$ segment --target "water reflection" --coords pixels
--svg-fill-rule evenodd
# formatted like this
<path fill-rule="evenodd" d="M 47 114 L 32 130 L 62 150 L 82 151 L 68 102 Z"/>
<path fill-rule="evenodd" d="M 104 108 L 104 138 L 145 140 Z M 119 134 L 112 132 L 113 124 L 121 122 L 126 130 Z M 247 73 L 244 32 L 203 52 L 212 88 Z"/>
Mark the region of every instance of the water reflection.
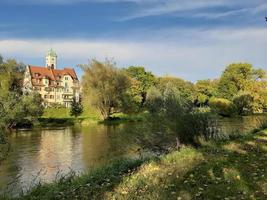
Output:
<path fill-rule="evenodd" d="M 39 182 L 50 182 L 55 179 L 58 172 L 65 174 L 72 170 L 78 172 L 82 172 L 93 166 L 105 163 L 106 162 L 115 157 L 132 154 L 131 143 L 126 141 L 124 137 L 122 137 L 124 128 L 123 126 L 116 126 L 92 125 L 88 127 L 82 127 L 66 128 L 54 130 L 17 131 L 9 137 L 12 147 L 11 152 L 6 160 L 0 165 L 0 190 L 3 192 L 10 182 L 9 190 L 16 193 L 23 188 L 24 190 Z"/>
<path fill-rule="evenodd" d="M 58 172 L 64 174 L 72 170 L 76 172 L 83 172 L 94 166 L 103 164 L 112 159 L 126 155 L 129 156 L 137 153 L 137 149 L 151 149 L 155 152 L 160 150 L 165 147 L 169 147 L 172 142 L 175 143 L 175 136 L 171 134 L 167 134 L 164 126 L 159 123 L 131 123 L 113 126 L 108 126 L 93 124 L 86 127 L 76 127 L 47 130 L 42 130 L 20 131 L 11 134 L 9 139 L 12 149 L 7 159 L 0 166 L 0 193 L 6 191 L 10 194 L 17 194 L 23 188 L 24 190 L 31 187 L 38 182 L 50 182 L 54 180 Z M 221 134 L 244 133 L 249 132 L 258 127 L 266 120 L 266 116 L 255 117 L 233 118 L 220 120 Z"/>

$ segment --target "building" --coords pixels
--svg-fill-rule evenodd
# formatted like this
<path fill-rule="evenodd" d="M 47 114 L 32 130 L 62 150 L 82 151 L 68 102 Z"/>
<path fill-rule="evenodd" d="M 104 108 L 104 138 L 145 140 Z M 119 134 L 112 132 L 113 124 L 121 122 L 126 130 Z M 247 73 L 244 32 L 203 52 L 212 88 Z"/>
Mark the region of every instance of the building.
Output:
<path fill-rule="evenodd" d="M 72 68 L 57 69 L 57 55 L 51 48 L 46 55 L 46 66 L 44 67 L 28 65 L 25 72 L 23 84 L 24 93 L 28 93 L 34 91 L 38 92 L 42 97 L 44 101 L 44 105 L 47 107 L 58 104 L 62 105 L 66 107 L 70 107 L 71 102 L 75 97 L 78 102 L 80 94 L 80 86 L 78 78 L 74 69 Z"/>

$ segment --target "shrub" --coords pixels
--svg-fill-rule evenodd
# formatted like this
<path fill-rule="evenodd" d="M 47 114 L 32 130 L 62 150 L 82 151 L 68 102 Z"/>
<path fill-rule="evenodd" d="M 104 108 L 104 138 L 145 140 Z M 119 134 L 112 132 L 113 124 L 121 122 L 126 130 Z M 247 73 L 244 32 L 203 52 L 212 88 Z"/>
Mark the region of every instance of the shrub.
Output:
<path fill-rule="evenodd" d="M 253 112 L 253 99 L 252 95 L 246 92 L 241 92 L 243 93 L 240 93 L 234 97 L 233 102 L 236 108 L 238 115 L 245 115 L 252 114 Z"/>
<path fill-rule="evenodd" d="M 211 98 L 209 102 L 209 104 L 211 108 L 212 111 L 220 115 L 225 117 L 229 117 L 235 114 L 236 114 L 236 108 L 233 102 L 230 101 L 226 99 L 222 98 Z"/>

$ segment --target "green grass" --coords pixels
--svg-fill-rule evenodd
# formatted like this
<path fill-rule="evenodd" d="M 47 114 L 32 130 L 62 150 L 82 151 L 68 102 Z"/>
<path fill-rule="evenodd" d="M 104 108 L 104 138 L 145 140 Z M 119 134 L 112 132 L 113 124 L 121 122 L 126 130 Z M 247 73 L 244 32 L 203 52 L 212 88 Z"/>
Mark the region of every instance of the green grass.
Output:
<path fill-rule="evenodd" d="M 46 108 L 44 111 L 44 113 L 42 117 L 43 118 L 72 118 L 69 113 L 70 112 L 68 108 Z"/>
<path fill-rule="evenodd" d="M 119 113 L 112 115 L 111 119 L 107 120 L 102 120 L 100 115 L 95 109 L 89 108 L 84 109 L 84 111 L 77 119 L 69 114 L 69 108 L 46 108 L 43 115 L 39 120 L 39 124 L 34 125 L 43 127 L 50 126 L 50 127 L 57 126 L 70 126 L 75 124 L 76 123 L 80 123 L 83 125 L 87 125 L 91 123 L 115 124 L 116 124 L 128 122 L 133 122 L 144 121 L 148 113 L 143 113 L 130 115 L 121 113 Z"/>
<path fill-rule="evenodd" d="M 73 176 L 61 179 L 55 183 L 39 186 L 20 199 L 127 199 L 131 200 L 138 199 L 196 199 L 267 199 L 267 130 L 256 133 L 248 135 L 232 141 L 220 142 L 207 142 L 202 148 L 197 149 L 186 147 L 179 151 L 175 151 L 166 155 L 162 155 L 158 159 L 144 160 L 133 160 L 129 159 L 117 161 L 111 165 L 96 169 L 79 177 Z"/>

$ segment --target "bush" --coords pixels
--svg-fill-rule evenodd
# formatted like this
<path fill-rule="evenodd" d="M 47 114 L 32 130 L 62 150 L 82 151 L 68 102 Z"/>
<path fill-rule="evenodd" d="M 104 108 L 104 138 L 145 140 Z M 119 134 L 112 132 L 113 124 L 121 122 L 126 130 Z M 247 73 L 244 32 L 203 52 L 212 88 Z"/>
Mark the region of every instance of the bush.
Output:
<path fill-rule="evenodd" d="M 215 118 L 209 112 L 205 112 L 201 113 L 194 110 L 191 103 L 181 96 L 179 91 L 175 88 L 168 84 L 162 92 L 154 88 L 149 91 L 147 100 L 149 111 L 153 115 L 152 119 L 159 119 L 154 122 L 157 123 L 160 121 L 161 126 L 165 127 L 165 131 L 169 132 L 176 135 L 177 144 L 177 148 L 179 148 L 181 143 L 186 144 L 199 145 L 199 137 L 203 137 L 207 139 L 214 137 L 218 134 L 217 125 Z"/>
<path fill-rule="evenodd" d="M 236 108 L 233 102 L 230 101 L 226 99 L 220 98 L 211 98 L 209 102 L 209 104 L 211 108 L 212 111 L 220 115 L 225 117 L 229 117 L 236 114 Z"/>
<path fill-rule="evenodd" d="M 246 92 L 242 92 L 234 97 L 233 102 L 236 108 L 238 115 L 248 115 L 253 113 L 253 99 L 252 95 Z"/>

